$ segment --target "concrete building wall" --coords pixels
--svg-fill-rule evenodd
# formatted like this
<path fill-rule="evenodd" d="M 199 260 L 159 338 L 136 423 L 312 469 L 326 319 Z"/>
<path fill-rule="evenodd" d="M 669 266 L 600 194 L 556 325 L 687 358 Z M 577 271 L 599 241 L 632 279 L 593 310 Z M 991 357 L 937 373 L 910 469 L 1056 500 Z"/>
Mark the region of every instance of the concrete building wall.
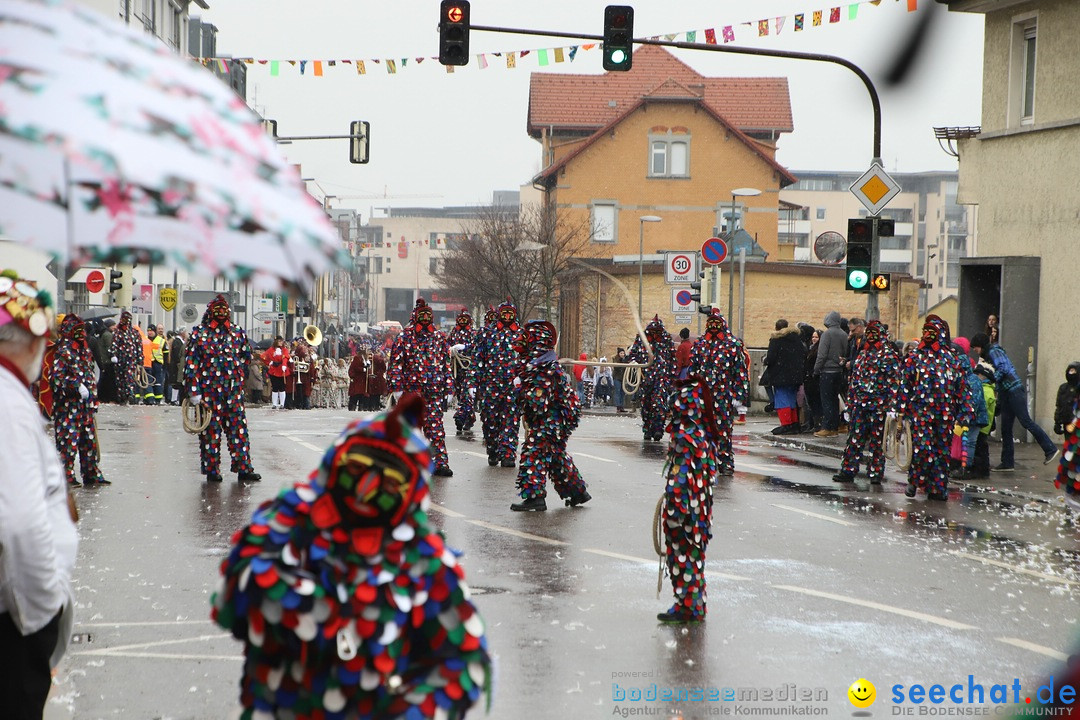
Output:
<path fill-rule="evenodd" d="M 658 215 L 664 220 L 645 229 L 644 254 L 664 249 L 696 249 L 712 235 L 714 227 L 723 227 L 725 212 L 731 208 L 733 188 L 753 187 L 763 191 L 759 197 L 739 198 L 738 207 L 749 207 L 741 224 L 774 258 L 777 251 L 777 213 L 780 173 L 700 107 L 689 103 L 654 103 L 639 109 L 569 162 L 558 177 L 553 199 L 559 208 L 588 217 L 593 202 L 614 201 L 617 205 L 616 242 L 597 246 L 597 254 L 605 256 L 637 254 L 639 242 L 639 216 Z M 649 135 L 670 131 L 690 137 L 689 178 L 649 178 L 650 153 Z"/>

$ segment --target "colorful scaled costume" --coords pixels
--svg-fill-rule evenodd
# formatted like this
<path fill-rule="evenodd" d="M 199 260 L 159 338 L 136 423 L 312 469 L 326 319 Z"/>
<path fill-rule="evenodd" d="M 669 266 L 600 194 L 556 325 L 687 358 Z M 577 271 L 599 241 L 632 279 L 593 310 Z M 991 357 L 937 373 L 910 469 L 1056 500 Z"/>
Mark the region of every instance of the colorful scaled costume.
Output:
<path fill-rule="evenodd" d="M 219 294 L 208 306 L 200 325 L 193 330 L 186 350 L 184 380 L 190 404 L 204 404 L 210 415 L 209 426 L 199 435 L 201 471 L 211 482 L 221 482 L 220 459 L 221 434 L 225 434 L 231 459 L 231 471 L 238 474 L 239 481 L 257 481 L 261 477 L 254 471 L 251 460 L 244 400 L 245 370 L 251 359 L 252 351 L 242 328 L 232 324 L 228 302 Z"/>
<path fill-rule="evenodd" d="M 489 465 L 494 466 L 501 463 L 502 467 L 514 467 L 516 458 L 520 412 L 517 402 L 517 389 L 513 383 L 522 370 L 522 360 L 514 347 L 520 331 L 517 321 L 517 309 L 509 300 L 498 306 L 495 324 L 476 347 L 471 368 L 474 374 L 480 418 L 483 425 Z"/>
<path fill-rule="evenodd" d="M 645 334 L 652 350 L 652 358 L 644 371 L 639 393 L 641 400 L 641 414 L 644 439 L 660 441 L 664 433 L 669 411 L 670 400 L 677 374 L 674 342 L 657 315 L 645 328 Z M 631 347 L 631 354 L 633 357 L 635 347 Z"/>
<path fill-rule="evenodd" d="M 240 683 L 244 719 L 280 717 L 333 720 L 348 718 L 462 718 L 484 692 L 490 692 L 490 661 L 482 619 L 470 600 L 458 554 L 428 522 L 430 464 L 429 445 L 420 429 L 425 404 L 418 395 L 408 394 L 388 413 L 351 423 L 327 451 L 311 476 L 257 509 L 250 524 L 233 536 L 233 548 L 221 567 L 224 582 L 213 598 L 212 618 L 244 643 L 245 662 Z"/>
<path fill-rule="evenodd" d="M 1076 510 L 1080 510 L 1080 400 L 1073 404 L 1071 413 L 1072 419 L 1062 427 L 1065 437 L 1061 456 L 1054 485 L 1065 493 L 1066 502 Z"/>
<path fill-rule="evenodd" d="M 125 404 L 134 398 L 136 379 L 143 361 L 142 346 L 142 340 L 139 332 L 131 325 L 132 317 L 131 312 L 123 311 L 120 320 L 114 330 L 110 356 L 114 358 L 115 378 L 118 399 L 121 404 Z"/>
<path fill-rule="evenodd" d="M 110 484 L 104 478 L 98 466 L 99 449 L 95 421 L 98 404 L 94 359 L 87 343 L 85 325 L 77 315 L 67 314 L 60 327 L 60 336 L 56 344 L 50 380 L 53 400 L 53 414 L 56 447 L 63 462 L 68 485 L 79 486 L 74 470 L 75 461 L 78 456 L 83 484 Z"/>
<path fill-rule="evenodd" d="M 391 392 L 414 392 L 422 396 L 425 404 L 424 433 L 431 444 L 435 465 L 434 475 L 452 476 L 447 455 L 443 414 L 446 408 L 446 399 L 454 390 L 450 366 L 450 353 L 445 334 L 434 328 L 432 308 L 421 298 L 416 301 L 410 323 L 396 339 L 388 365 L 387 383 Z"/>
<path fill-rule="evenodd" d="M 720 432 L 708 383 L 701 378 L 690 375 L 687 380 L 679 381 L 673 399 L 668 456 L 664 471 L 666 482 L 661 519 L 666 551 L 666 563 L 674 591 L 675 603 L 669 610 L 658 615 L 659 620 L 667 622 L 691 622 L 704 620 L 706 613 L 705 553 L 711 534 L 712 510 L 712 479 L 718 468 L 714 452 Z"/>
<path fill-rule="evenodd" d="M 454 419 L 458 435 L 470 431 L 475 423 L 474 399 L 475 389 L 470 387 L 469 380 L 470 376 L 469 369 L 478 334 L 472 325 L 472 316 L 465 310 L 461 310 L 456 319 L 455 327 L 448 336 L 448 341 L 452 351 L 451 365 L 453 370 L 454 392 L 457 403 Z"/>
<path fill-rule="evenodd" d="M 850 431 L 844 453 L 840 472 L 832 478 L 838 482 L 852 482 L 858 473 L 861 457 L 864 451 L 869 455 L 866 466 L 871 484 L 880 484 L 884 475 L 885 459 L 883 447 L 885 416 L 895 408 L 900 376 L 900 358 L 893 343 L 889 341 L 886 328 L 877 320 L 870 320 L 865 330 L 862 349 L 854 363 L 850 380 L 847 401 L 850 414 Z"/>
<path fill-rule="evenodd" d="M 948 325 L 936 315 L 930 315 L 924 324 L 921 342 L 903 362 L 899 414 L 910 421 L 912 429 L 912 458 L 908 473 L 907 497 L 914 497 L 918 488 L 925 488 L 928 499 L 947 500 L 948 463 L 954 424 L 968 425 L 975 416 L 966 399 L 967 389 L 959 358 L 951 351 Z"/>
<path fill-rule="evenodd" d="M 697 376 L 705 381 L 710 391 L 714 408 L 717 437 L 716 458 L 720 475 L 734 475 L 734 459 L 732 443 L 732 426 L 739 413 L 739 407 L 745 403 L 749 394 L 748 367 L 743 342 L 730 333 L 726 319 L 714 307 L 707 319 L 705 332 L 694 344 L 690 353 L 689 376 Z"/>
<path fill-rule="evenodd" d="M 557 494 L 572 508 L 591 499 L 586 485 L 567 450 L 568 439 L 580 421 L 580 403 L 571 381 L 560 365 L 555 351 L 557 330 L 549 321 L 534 321 L 526 324 L 515 346 L 526 362 L 520 376 L 519 406 L 528 431 L 521 450 L 517 487 L 523 501 L 510 506 L 513 511 L 546 510 L 546 481 L 550 478 Z"/>

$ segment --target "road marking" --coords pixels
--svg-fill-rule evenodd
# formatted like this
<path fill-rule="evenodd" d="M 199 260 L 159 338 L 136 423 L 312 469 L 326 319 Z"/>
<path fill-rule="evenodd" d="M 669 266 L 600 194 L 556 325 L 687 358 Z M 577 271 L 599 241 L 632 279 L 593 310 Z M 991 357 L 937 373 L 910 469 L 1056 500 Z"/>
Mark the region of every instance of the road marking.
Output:
<path fill-rule="evenodd" d="M 131 650 L 137 650 L 156 647 L 194 642 L 200 642 L 208 640 L 213 640 L 232 637 L 231 633 L 219 633 L 211 635 L 203 635 L 191 638 L 185 638 L 170 640 L 160 640 L 144 643 L 131 644 L 85 651 L 78 654 L 85 655 L 105 655 L 116 654 Z"/>
<path fill-rule="evenodd" d="M 1000 642 L 1037 653 L 1065 662 L 1068 658 L 1066 654 L 1050 648 L 1017 638 L 1005 637 L 994 638 Z"/>
<path fill-rule="evenodd" d="M 202 620 L 190 621 L 153 621 L 131 622 L 117 622 L 75 623 L 78 628 L 105 627 L 142 627 L 157 626 L 180 625 L 200 625 L 213 626 L 212 622 L 208 620 Z"/>
<path fill-rule="evenodd" d="M 811 596 L 823 598 L 887 612 L 906 617 L 936 624 L 952 629 L 961 630 L 973 630 L 978 628 L 973 626 L 942 618 L 922 613 L 884 604 L 795 586 L 781 585 L 771 585 L 771 587 Z"/>
<path fill-rule="evenodd" d="M 449 509 L 433 502 L 429 507 L 430 509 L 453 518 L 461 518 L 465 517 L 463 514 Z"/>
<path fill-rule="evenodd" d="M 611 558 L 636 562 L 652 564 L 656 560 L 649 560 L 635 556 L 631 556 L 595 548 L 584 548 L 583 552 L 595 554 Z"/>
<path fill-rule="evenodd" d="M 1070 580 L 1053 575 L 1012 565 L 1004 562 L 963 552 L 964 551 L 951 550 L 949 553 L 956 556 L 1011 570 L 1015 572 L 1021 573 L 1063 584 L 1069 586 L 1078 585 L 1075 581 Z"/>
<path fill-rule="evenodd" d="M 825 515 L 781 504 L 772 504 L 772 506 L 778 508 L 802 514 L 808 516 L 846 526 L 854 526 L 856 523 Z"/>
<path fill-rule="evenodd" d="M 758 465 L 752 463 L 738 462 L 736 466 L 737 471 L 747 468 L 772 475 L 776 469 L 780 469 L 778 465 L 771 468 Z"/>
<path fill-rule="evenodd" d="M 244 659 L 242 655 L 228 655 L 178 654 L 143 652 L 119 652 L 115 653 L 98 653 L 99 656 L 133 658 L 177 660 L 224 660 L 235 661 Z M 88 655 L 93 653 L 87 652 L 74 654 L 78 655 Z"/>
<path fill-rule="evenodd" d="M 468 455 L 484 459 L 488 459 L 488 455 L 472 451 L 460 450 L 451 450 L 452 453 Z"/>
<path fill-rule="evenodd" d="M 573 452 L 572 455 L 576 457 L 578 456 L 588 458 L 599 461 L 607 463 L 617 464 L 617 461 L 612 460 L 605 458 L 589 454 L 580 452 Z"/>
<path fill-rule="evenodd" d="M 557 546 L 567 546 L 569 543 L 500 526 L 480 520 L 470 519 L 465 519 L 466 522 L 495 531 L 526 539 Z"/>

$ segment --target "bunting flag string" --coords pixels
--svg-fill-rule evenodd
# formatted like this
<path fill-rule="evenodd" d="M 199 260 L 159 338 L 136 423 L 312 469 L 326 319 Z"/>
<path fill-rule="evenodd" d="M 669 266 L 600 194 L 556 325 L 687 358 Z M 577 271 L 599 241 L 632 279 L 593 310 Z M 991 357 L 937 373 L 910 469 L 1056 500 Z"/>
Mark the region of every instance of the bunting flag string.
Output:
<path fill-rule="evenodd" d="M 736 42 L 736 27 L 743 42 L 772 35 L 777 36 L 790 24 L 794 32 L 802 32 L 807 29 L 806 16 L 810 14 L 810 26 L 815 28 L 839 23 L 856 21 L 866 16 L 859 13 L 860 6 L 867 5 L 878 7 L 889 0 L 859 0 L 846 3 L 847 13 L 842 13 L 842 6 L 830 6 L 784 16 L 774 16 L 720 26 L 719 38 L 716 27 L 651 36 L 671 41 L 683 37 L 687 43 L 696 43 L 703 34 L 705 44 L 730 43 Z M 385 66 L 388 75 L 398 75 L 407 69 L 409 58 L 324 59 L 258 59 L 247 57 L 206 57 L 197 59 L 203 66 L 225 75 L 234 63 L 268 65 L 270 77 L 281 77 L 282 63 L 298 69 L 301 76 L 325 77 L 334 73 L 330 69 L 352 65 L 357 75 L 366 75 L 368 61 Z M 476 54 L 476 65 L 481 71 L 493 66 L 488 57 L 505 57 L 505 69 L 514 69 L 521 66 L 526 57 L 535 56 L 538 67 L 575 61 L 580 51 L 588 51 L 600 47 L 599 42 L 577 45 L 543 48 L 532 48 Z M 905 6 L 908 13 L 918 10 L 918 0 L 893 0 L 892 4 Z M 429 57 L 414 57 L 413 67 L 418 66 Z M 445 73 L 455 73 L 455 66 L 445 66 Z M 496 61 L 495 67 L 502 65 Z"/>

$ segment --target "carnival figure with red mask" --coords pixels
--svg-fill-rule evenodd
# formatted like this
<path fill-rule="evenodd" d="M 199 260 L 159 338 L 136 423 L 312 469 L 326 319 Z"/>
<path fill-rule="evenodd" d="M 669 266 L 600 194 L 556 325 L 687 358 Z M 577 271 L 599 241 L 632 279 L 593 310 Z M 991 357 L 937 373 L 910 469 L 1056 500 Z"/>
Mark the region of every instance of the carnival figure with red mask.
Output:
<path fill-rule="evenodd" d="M 476 347 L 472 366 L 478 385 L 478 409 L 483 426 L 489 466 L 515 467 L 520 417 L 520 411 L 517 402 L 519 377 L 524 362 L 514 348 L 520 329 L 517 320 L 517 308 L 508 300 L 497 307 L 495 324 Z"/>
<path fill-rule="evenodd" d="M 132 326 L 132 314 L 126 310 L 121 313 L 121 318 L 113 332 L 113 338 L 111 346 L 111 360 L 115 369 L 115 379 L 117 391 L 117 398 L 120 404 L 126 404 L 134 397 L 136 378 L 143 361 L 142 346 L 142 340 L 138 331 Z"/>
<path fill-rule="evenodd" d="M 451 361 L 453 374 L 454 390 L 457 406 L 454 416 L 457 436 L 471 431 L 476 419 L 474 407 L 475 388 L 470 387 L 470 374 L 469 370 L 477 338 L 477 332 L 473 327 L 471 315 L 463 309 L 458 314 L 454 328 L 447 337 L 451 348 Z"/>
<path fill-rule="evenodd" d="M 689 374 L 702 378 L 709 387 L 714 408 L 717 431 L 716 458 L 720 475 L 730 476 L 734 474 L 734 459 L 732 441 L 732 430 L 734 421 L 739 414 L 739 408 L 748 399 L 749 387 L 747 357 L 742 341 L 732 335 L 726 320 L 717 308 L 713 308 L 707 318 L 705 332 L 694 344 L 691 350 Z"/>
<path fill-rule="evenodd" d="M 838 482 L 854 482 L 863 453 L 869 455 L 866 464 L 867 473 L 871 484 L 880 484 L 884 476 L 885 458 L 883 448 L 884 430 L 887 413 L 894 411 L 899 385 L 901 359 L 895 347 L 889 340 L 886 326 L 876 320 L 870 320 L 864 332 L 863 347 L 853 365 L 846 402 L 851 413 L 849 434 L 840 471 L 832 479 Z"/>
<path fill-rule="evenodd" d="M 645 336 L 651 347 L 652 357 L 644 371 L 639 391 L 644 439 L 659 441 L 663 436 L 668 416 L 671 394 L 678 374 L 673 340 L 657 315 L 645 328 Z"/>
<path fill-rule="evenodd" d="M 908 473 L 907 497 L 915 497 L 918 488 L 925 489 L 928 499 L 946 501 L 947 497 L 950 447 L 955 424 L 970 425 L 976 415 L 967 398 L 966 371 L 960 364 L 960 358 L 952 351 L 948 325 L 938 315 L 929 315 L 924 323 L 921 341 L 916 349 L 909 354 L 903 364 L 898 414 L 910 421 L 912 430 L 912 458 Z"/>
<path fill-rule="evenodd" d="M 193 405 L 204 404 L 210 415 L 209 426 L 199 435 L 201 470 L 209 482 L 221 482 L 220 457 L 221 435 L 225 434 L 231 461 L 231 469 L 241 482 L 260 480 L 261 476 L 254 471 L 251 459 L 244 398 L 245 372 L 253 354 L 243 330 L 231 322 L 229 305 L 222 295 L 218 295 L 208 306 L 200 325 L 193 330 L 185 354 L 184 379 L 189 402 Z"/>
<path fill-rule="evenodd" d="M 453 393 L 454 387 L 450 364 L 450 352 L 445 334 L 434 327 L 433 311 L 423 298 L 418 298 L 410 322 L 396 340 L 388 362 L 387 384 L 390 391 L 397 394 L 415 392 L 423 398 L 425 404 L 424 433 L 431 444 L 435 465 L 434 475 L 452 477 L 445 442 L 444 415 L 447 397 Z"/>
<path fill-rule="evenodd" d="M 518 403 L 528 431 L 521 449 L 517 486 L 522 501 L 511 505 L 513 511 L 546 511 L 546 485 L 548 478 L 561 499 L 570 507 L 581 505 L 591 499 L 584 481 L 567 450 L 568 439 L 579 423 L 581 410 L 579 399 L 571 381 L 559 363 L 555 351 L 557 330 L 549 321 L 533 321 L 526 324 L 514 346 L 526 362 L 521 371 Z"/>
<path fill-rule="evenodd" d="M 668 428 L 670 439 L 664 473 L 666 482 L 662 505 L 661 520 L 665 546 L 666 565 L 673 588 L 675 601 L 672 607 L 657 616 L 660 621 L 682 623 L 703 621 L 706 614 L 705 554 L 710 539 L 713 501 L 712 480 L 718 469 L 715 450 L 720 432 L 709 386 L 704 379 L 691 375 L 687 379 L 679 381 L 672 400 L 672 418 Z"/>
<path fill-rule="evenodd" d="M 471 601 L 458 554 L 429 522 L 431 457 L 428 442 L 420 428 L 425 407 L 419 395 L 405 394 L 390 412 L 352 422 L 327 449 L 318 468 L 304 481 L 290 486 L 255 512 L 250 524 L 233 536 L 233 547 L 221 567 L 222 585 L 213 598 L 212 619 L 244 643 L 244 662 L 240 684 L 241 718 L 309 718 L 373 720 L 428 718 L 461 718 L 490 690 L 491 666 L 482 618 Z"/>
<path fill-rule="evenodd" d="M 103 476 L 99 468 L 99 448 L 95 420 L 98 405 L 94 358 L 87 342 L 85 326 L 80 317 L 68 313 L 61 324 L 54 355 L 50 379 L 53 401 L 53 415 L 56 447 L 64 465 L 66 478 L 69 486 L 100 484 L 110 484 Z M 74 467 L 77 455 L 80 463 L 82 484 L 76 479 Z"/>

